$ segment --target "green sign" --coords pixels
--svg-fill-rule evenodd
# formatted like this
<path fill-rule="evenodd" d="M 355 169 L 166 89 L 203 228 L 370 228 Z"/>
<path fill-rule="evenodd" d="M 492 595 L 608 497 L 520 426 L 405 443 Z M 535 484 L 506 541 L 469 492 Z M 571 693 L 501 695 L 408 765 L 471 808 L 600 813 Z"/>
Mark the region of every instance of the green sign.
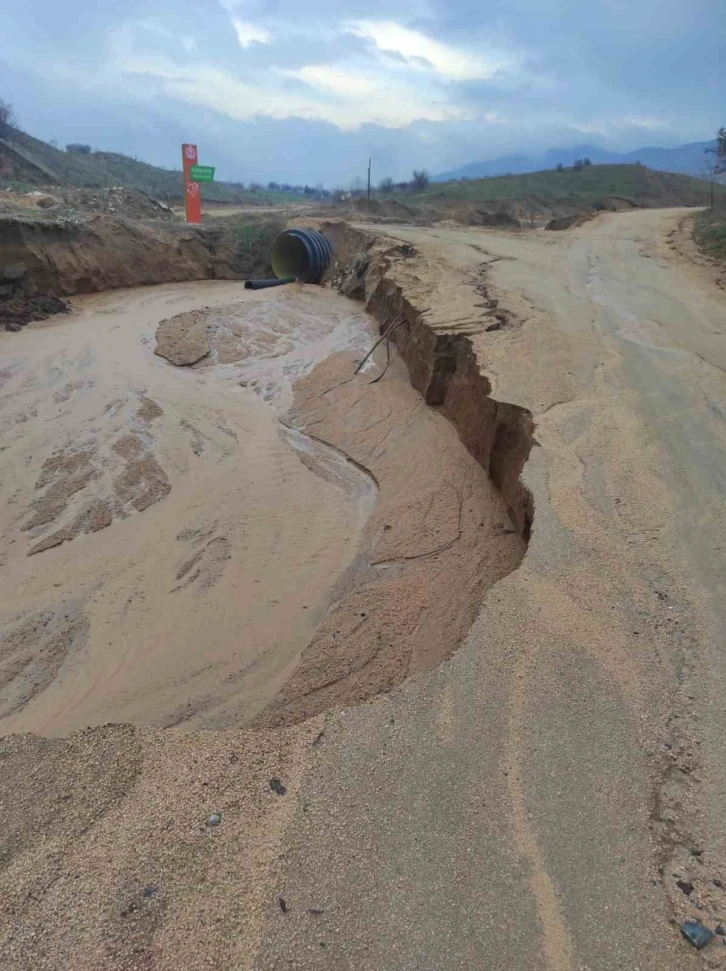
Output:
<path fill-rule="evenodd" d="M 190 177 L 191 181 L 199 183 L 210 183 L 214 181 L 215 167 L 198 165 L 194 165 L 190 167 Z"/>

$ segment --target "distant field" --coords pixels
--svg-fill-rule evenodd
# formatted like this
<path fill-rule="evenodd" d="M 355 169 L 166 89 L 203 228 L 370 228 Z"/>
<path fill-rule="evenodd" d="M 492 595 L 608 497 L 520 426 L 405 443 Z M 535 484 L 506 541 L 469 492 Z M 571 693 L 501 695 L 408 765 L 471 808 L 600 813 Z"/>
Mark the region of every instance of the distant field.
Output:
<path fill-rule="evenodd" d="M 577 171 L 570 168 L 563 171 L 549 170 L 521 175 L 502 176 L 463 182 L 432 183 L 422 192 L 394 192 L 388 197 L 415 204 L 444 202 L 485 203 L 530 200 L 543 206 L 561 204 L 595 208 L 600 205 L 607 206 L 611 199 L 620 199 L 642 206 L 698 205 L 707 204 L 710 188 L 707 182 L 689 176 L 654 171 L 638 165 L 591 165 Z M 717 186 L 718 194 L 726 200 L 726 187 Z"/>

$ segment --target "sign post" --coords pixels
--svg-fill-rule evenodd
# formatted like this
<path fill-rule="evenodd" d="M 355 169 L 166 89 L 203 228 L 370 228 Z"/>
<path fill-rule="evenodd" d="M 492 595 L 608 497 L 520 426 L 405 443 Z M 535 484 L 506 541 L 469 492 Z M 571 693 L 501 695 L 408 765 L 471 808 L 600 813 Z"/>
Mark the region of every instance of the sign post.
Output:
<path fill-rule="evenodd" d="M 197 146 L 184 143 L 182 147 L 182 154 L 185 192 L 186 216 L 187 223 L 201 224 L 201 196 L 199 183 L 192 178 L 192 168 L 196 166 L 198 158 L 197 153 Z"/>

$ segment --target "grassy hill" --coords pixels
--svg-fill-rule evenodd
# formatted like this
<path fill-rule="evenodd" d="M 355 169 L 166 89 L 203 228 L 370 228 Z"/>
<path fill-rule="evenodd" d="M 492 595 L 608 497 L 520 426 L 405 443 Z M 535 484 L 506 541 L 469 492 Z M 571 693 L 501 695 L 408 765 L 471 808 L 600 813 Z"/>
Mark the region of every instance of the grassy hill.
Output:
<path fill-rule="evenodd" d="M 611 208 L 614 201 L 623 201 L 636 206 L 654 207 L 704 205 L 709 201 L 710 183 L 690 176 L 656 171 L 637 164 L 589 165 L 580 170 L 547 170 L 533 173 L 445 183 L 432 183 L 422 192 L 408 191 L 391 196 L 414 204 L 450 202 L 471 203 L 508 203 L 526 200 L 547 209 L 584 209 Z M 726 186 L 715 186 L 719 197 L 726 199 Z"/>
<path fill-rule="evenodd" d="M 115 186 L 137 189 L 155 198 L 170 202 L 184 199 L 181 170 L 164 169 L 121 154 L 96 151 L 86 155 L 70 154 L 13 128 L 10 135 L 0 139 L 0 187 L 8 187 L 19 183 L 30 186 L 69 185 L 85 188 L 99 188 Z M 291 193 L 263 191 L 252 192 L 235 183 L 214 182 L 203 187 L 203 196 L 206 201 L 228 203 L 260 203 L 301 201 L 304 197 Z"/>

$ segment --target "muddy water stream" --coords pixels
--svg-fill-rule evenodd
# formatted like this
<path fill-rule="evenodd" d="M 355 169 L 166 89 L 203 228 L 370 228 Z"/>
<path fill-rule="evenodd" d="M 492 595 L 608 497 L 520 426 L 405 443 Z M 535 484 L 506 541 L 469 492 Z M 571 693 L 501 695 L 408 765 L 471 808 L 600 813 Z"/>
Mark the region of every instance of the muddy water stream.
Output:
<path fill-rule="evenodd" d="M 376 500 L 373 480 L 335 452 L 283 433 L 278 419 L 291 401 L 291 382 L 332 351 L 370 346 L 369 321 L 343 298 L 320 289 L 282 296 L 280 291 L 245 292 L 239 283 L 196 283 L 164 286 L 77 300 L 74 315 L 34 326 L 2 345 L 2 494 L 0 729 L 57 734 L 104 721 L 211 724 L 239 723 L 253 717 L 286 678 L 325 612 L 330 591 L 357 556 L 361 531 Z M 194 369 L 173 367 L 152 352 L 159 319 L 197 308 L 238 303 L 246 308 L 247 341 L 231 350 L 231 330 L 210 359 Z"/>
<path fill-rule="evenodd" d="M 332 705 L 356 703 L 434 667 L 455 651 L 477 614 L 486 590 L 520 562 L 525 543 L 509 521 L 502 498 L 444 417 L 425 405 L 394 353 L 383 382 L 353 370 L 374 337 L 373 323 L 353 303 L 322 288 L 295 286 L 251 293 L 234 282 L 166 285 L 78 300 L 76 313 L 4 338 L 0 413 L 3 468 L 0 525 L 0 730 L 58 734 L 109 721 L 197 728 L 291 723 Z M 174 366 L 183 357 L 195 366 Z"/>

